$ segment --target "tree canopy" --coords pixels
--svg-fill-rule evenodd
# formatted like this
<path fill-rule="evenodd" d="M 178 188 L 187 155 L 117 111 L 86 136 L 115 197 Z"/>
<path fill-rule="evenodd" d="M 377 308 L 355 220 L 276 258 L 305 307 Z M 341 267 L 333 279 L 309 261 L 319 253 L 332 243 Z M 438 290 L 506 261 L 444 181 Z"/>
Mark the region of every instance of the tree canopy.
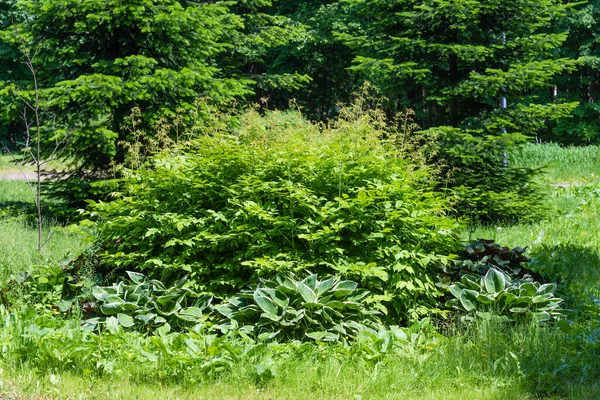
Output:
<path fill-rule="evenodd" d="M 225 110 L 236 104 L 260 103 L 262 108 L 285 109 L 295 102 L 309 118 L 323 121 L 336 117 L 339 102 L 348 102 L 366 80 L 389 99 L 384 106 L 389 114 L 409 108 L 415 109 L 417 123 L 424 129 L 446 125 L 466 132 L 493 135 L 504 133 L 563 137 L 565 142 L 591 140 L 598 136 L 594 121 L 597 105 L 593 93 L 598 81 L 595 38 L 597 2 L 576 6 L 557 0 L 401 0 L 325 0 L 302 2 L 295 0 L 245 0 L 212 2 L 167 0 L 87 1 L 63 0 L 0 0 L 0 71 L 1 135 L 20 126 L 24 99 L 31 98 L 31 77 L 20 61 L 19 45 L 33 49 L 44 110 L 56 116 L 46 131 L 61 135 L 69 132 L 72 137 L 69 156 L 85 166 L 103 170 L 114 160 L 123 158 L 122 142 L 131 139 L 123 124 L 133 107 L 142 109 L 142 122 L 147 127 L 161 118 L 175 118 L 179 110 L 191 110 L 200 98 Z M 500 107 L 500 98 L 506 97 L 508 108 Z"/>

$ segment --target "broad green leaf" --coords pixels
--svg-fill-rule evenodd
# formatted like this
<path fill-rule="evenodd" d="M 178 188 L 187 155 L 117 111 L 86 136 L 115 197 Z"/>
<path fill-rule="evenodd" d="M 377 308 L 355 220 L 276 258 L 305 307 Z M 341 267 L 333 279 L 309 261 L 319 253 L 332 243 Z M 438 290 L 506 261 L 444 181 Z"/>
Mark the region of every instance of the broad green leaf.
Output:
<path fill-rule="evenodd" d="M 316 274 L 311 274 L 301 281 L 307 286 L 314 292 L 316 292 L 317 276 Z"/>
<path fill-rule="evenodd" d="M 370 293 L 368 290 L 364 289 L 357 289 L 349 296 L 347 298 L 348 301 L 359 301 L 369 295 Z"/>
<path fill-rule="evenodd" d="M 332 277 L 328 279 L 320 282 L 319 282 L 316 289 L 316 293 L 319 297 L 320 296 L 326 292 L 332 287 L 335 282 L 335 279 L 336 278 Z"/>
<path fill-rule="evenodd" d="M 409 338 L 404 330 L 404 329 L 394 325 L 389 327 L 390 330 L 393 334 L 396 339 L 401 341 L 405 341 Z"/>
<path fill-rule="evenodd" d="M 203 310 L 199 308 L 195 307 L 188 307 L 183 309 L 178 313 L 181 315 L 185 315 L 190 316 L 196 318 L 201 318 L 203 315 Z"/>
<path fill-rule="evenodd" d="M 258 335 L 257 339 L 260 341 L 270 341 L 280 334 L 280 330 L 273 332 L 266 332 L 259 335 Z M 256 347 L 258 346 L 254 346 L 252 347 Z"/>
<path fill-rule="evenodd" d="M 521 285 L 519 289 L 522 296 L 533 296 L 537 294 L 537 289 L 532 283 L 528 282 L 526 282 Z"/>
<path fill-rule="evenodd" d="M 57 307 L 58 307 L 60 312 L 66 312 L 70 310 L 73 304 L 73 300 L 63 300 L 65 299 L 61 300 L 57 303 Z"/>
<path fill-rule="evenodd" d="M 117 318 L 111 316 L 106 319 L 105 324 L 106 327 L 112 335 L 117 334 L 122 331 L 119 322 Z"/>
<path fill-rule="evenodd" d="M 283 309 L 289 305 L 289 299 L 285 294 L 278 291 L 273 291 L 275 292 L 271 294 L 271 298 L 277 306 Z"/>
<path fill-rule="evenodd" d="M 144 275 L 143 274 L 131 271 L 126 271 L 127 274 L 131 280 L 137 284 L 142 284 L 147 282 L 148 280 L 148 278 Z"/>
<path fill-rule="evenodd" d="M 513 294 L 508 292 L 504 292 L 499 295 L 497 299 L 499 305 L 504 308 L 513 304 L 516 304 L 517 300 L 517 296 Z"/>
<path fill-rule="evenodd" d="M 345 281 L 341 281 L 336 284 L 335 283 L 334 290 L 344 290 L 353 291 L 357 288 L 358 284 L 357 283 L 352 281 L 347 280 Z"/>
<path fill-rule="evenodd" d="M 276 290 L 286 294 L 293 294 L 296 292 L 297 288 L 294 282 L 291 278 L 278 276 L 277 279 L 279 285 Z"/>
<path fill-rule="evenodd" d="M 165 305 L 155 302 L 153 302 L 156 311 L 160 314 L 164 316 L 169 316 L 175 313 L 179 310 L 181 309 L 181 305 L 179 303 L 171 302 Z"/>
<path fill-rule="evenodd" d="M 494 268 L 490 268 L 486 274 L 484 278 L 484 282 L 486 289 L 489 293 L 498 293 L 504 290 L 506 283 L 504 278 L 504 274 Z"/>
<path fill-rule="evenodd" d="M 459 286 L 455 285 L 450 285 L 449 288 L 451 294 L 457 299 L 461 298 L 460 297 L 461 292 L 461 288 Z"/>
<path fill-rule="evenodd" d="M 105 299 L 109 294 L 108 293 L 104 288 L 98 286 L 94 286 L 93 288 L 92 286 L 91 292 L 94 298 L 101 301 Z"/>
<path fill-rule="evenodd" d="M 116 299 L 112 299 L 112 301 L 108 301 L 105 303 L 99 305 L 99 308 L 102 313 L 106 315 L 115 315 L 123 310 L 124 301 L 117 297 Z"/>
<path fill-rule="evenodd" d="M 200 310 L 204 310 L 209 307 L 213 299 L 213 297 L 209 295 L 204 295 L 199 297 L 196 301 L 194 305 L 194 307 L 200 309 Z"/>
<path fill-rule="evenodd" d="M 468 288 L 470 289 L 479 291 L 481 288 L 480 282 L 480 278 L 478 276 L 472 275 L 463 275 L 461 278 L 461 282 Z"/>
<path fill-rule="evenodd" d="M 537 290 L 537 294 L 540 295 L 553 293 L 556 289 L 556 285 L 553 283 L 549 283 L 547 284 L 541 285 L 539 289 Z"/>
<path fill-rule="evenodd" d="M 469 312 L 474 310 L 476 309 L 476 305 L 475 305 L 477 298 L 478 293 L 476 291 L 467 289 L 463 289 L 461 292 L 460 298 L 460 302 L 464 309 Z"/>
<path fill-rule="evenodd" d="M 282 317 L 276 314 L 267 312 L 265 312 L 261 314 L 261 317 L 263 317 L 275 322 L 279 322 L 282 318 Z"/>
<path fill-rule="evenodd" d="M 314 340 L 319 341 L 324 341 L 333 342 L 338 340 L 340 335 L 329 332 L 323 331 L 317 331 L 315 332 L 309 332 L 305 334 L 308 337 Z"/>
<path fill-rule="evenodd" d="M 305 302 L 310 303 L 315 303 L 317 299 L 317 297 L 313 290 L 309 287 L 303 282 L 297 282 L 296 284 L 299 291 Z"/>
<path fill-rule="evenodd" d="M 228 318 L 232 318 L 234 313 L 237 309 L 238 308 L 233 305 L 225 304 L 224 305 L 220 305 L 214 308 L 223 315 Z"/>
<path fill-rule="evenodd" d="M 493 297 L 491 297 L 491 295 L 482 294 L 478 294 L 477 297 L 477 301 L 482 304 L 492 304 L 494 301 Z"/>
<path fill-rule="evenodd" d="M 278 307 L 270 298 L 265 295 L 261 294 L 259 290 L 257 290 L 254 295 L 254 299 L 257 305 L 266 313 L 270 314 L 277 315 L 278 311 Z"/>
<path fill-rule="evenodd" d="M 134 321 L 132 317 L 128 315 L 120 313 L 118 315 L 117 313 L 117 318 L 120 325 L 127 328 L 132 326 L 134 325 Z"/>
<path fill-rule="evenodd" d="M 516 302 L 517 306 L 528 305 L 530 305 L 532 302 L 532 297 L 526 296 L 520 296 L 519 298 L 518 296 Z"/>
<path fill-rule="evenodd" d="M 178 291 L 170 293 L 169 293 L 156 297 L 155 302 L 157 303 L 165 306 L 174 301 L 182 296 L 182 293 Z"/>
<path fill-rule="evenodd" d="M 545 303 L 549 302 L 553 297 L 553 294 L 549 293 L 546 294 L 535 296 L 532 297 L 532 304 L 536 304 Z"/>
<path fill-rule="evenodd" d="M 152 313 L 149 313 L 145 314 L 139 314 L 135 316 L 135 319 L 137 319 L 141 321 L 146 324 L 148 324 L 155 316 L 156 318 L 156 314 Z"/>

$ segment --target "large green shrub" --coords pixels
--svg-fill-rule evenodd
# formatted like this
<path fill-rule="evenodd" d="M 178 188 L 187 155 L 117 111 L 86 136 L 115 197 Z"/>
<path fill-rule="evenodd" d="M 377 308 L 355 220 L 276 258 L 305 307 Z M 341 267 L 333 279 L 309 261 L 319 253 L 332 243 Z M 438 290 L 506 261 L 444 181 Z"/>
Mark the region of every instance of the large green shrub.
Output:
<path fill-rule="evenodd" d="M 347 113 L 336 125 L 328 127 L 310 124 L 295 113 L 272 113 L 262 117 L 252 111 L 240 117 L 239 131 L 208 135 L 191 143 L 189 152 L 156 157 L 153 168 L 139 173 L 130 179 L 124 193 L 115 201 L 94 205 L 92 215 L 100 221 L 101 267 L 115 271 L 136 270 L 170 283 L 187 273 L 196 283 L 196 289 L 220 296 L 236 293 L 242 288 L 278 273 L 309 270 L 322 276 L 337 274 L 356 281 L 372 292 L 384 311 L 392 310 L 394 315 L 427 310 L 439 293 L 434 283 L 435 273 L 453 252 L 457 242 L 452 232 L 458 223 L 444 216 L 449 206 L 439 194 L 432 191 L 427 169 L 412 164 L 409 158 L 382 139 L 386 128 L 375 112 L 363 113 L 356 108 L 354 113 Z"/>

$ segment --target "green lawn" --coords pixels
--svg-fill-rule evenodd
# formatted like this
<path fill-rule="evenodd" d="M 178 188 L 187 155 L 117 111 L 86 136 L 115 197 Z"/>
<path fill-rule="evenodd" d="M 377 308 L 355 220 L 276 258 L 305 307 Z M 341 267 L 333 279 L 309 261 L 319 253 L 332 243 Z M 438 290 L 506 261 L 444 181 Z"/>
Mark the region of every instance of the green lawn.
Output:
<path fill-rule="evenodd" d="M 168 350 L 155 361 L 141 361 L 139 349 L 157 348 L 148 340 L 135 335 L 106 336 L 107 343 L 86 343 L 84 333 L 73 333 L 60 327 L 42 334 L 30 327 L 42 323 L 37 316 L 15 317 L 1 305 L 0 346 L 0 392 L 9 398 L 96 399 L 112 398 L 119 399 L 379 399 L 596 399 L 600 397 L 600 344 L 573 344 L 573 338 L 583 333 L 576 331 L 568 333 L 555 327 L 530 325 L 516 327 L 495 321 L 474 325 L 441 325 L 437 334 L 431 325 L 417 331 L 407 344 L 385 350 L 383 342 L 365 342 L 351 348 L 340 345 L 302 347 L 293 351 L 271 345 L 251 357 L 244 353 L 232 361 L 231 368 L 221 371 L 189 359 L 184 350 Z M 574 186 L 551 188 L 549 200 L 551 211 L 546 219 L 531 224 L 473 227 L 463 232 L 463 238 L 492 238 L 502 245 L 527 247 L 534 268 L 560 278 L 563 291 L 573 293 L 569 306 L 575 310 L 584 306 L 590 295 L 600 296 L 600 148 L 563 148 L 553 145 L 530 145 L 518 154 L 511 155 L 511 162 L 523 166 L 550 165 L 544 179 L 547 184 L 568 183 Z M 35 229 L 14 205 L 24 205 L 31 200 L 26 183 L 0 181 L 0 206 L 13 207 L 3 215 L 0 209 L 0 282 L 5 286 L 11 276 L 20 271 L 35 271 L 39 264 L 35 250 Z M 87 239 L 81 234 L 49 223 L 46 230 L 53 233 L 44 251 L 42 264 L 53 264 L 83 252 Z M 579 321 L 575 311 L 576 326 L 598 326 L 598 321 Z M 78 324 L 77 317 L 65 317 L 68 323 Z M 242 340 L 236 347 L 245 348 Z"/>

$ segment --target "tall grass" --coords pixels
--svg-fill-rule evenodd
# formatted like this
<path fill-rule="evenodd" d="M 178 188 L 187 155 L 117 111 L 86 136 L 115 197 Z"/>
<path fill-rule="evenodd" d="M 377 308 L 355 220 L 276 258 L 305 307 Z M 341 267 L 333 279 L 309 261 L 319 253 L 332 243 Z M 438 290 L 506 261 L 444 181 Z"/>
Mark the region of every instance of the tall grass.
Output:
<path fill-rule="evenodd" d="M 527 144 L 517 151 L 512 152 L 509 156 L 511 165 L 518 167 L 546 167 L 546 172 L 545 177 L 548 182 L 556 184 L 582 184 L 587 183 L 600 182 L 600 146 L 566 147 L 553 143 L 546 144 Z"/>
<path fill-rule="evenodd" d="M 44 225 L 44 234 L 45 245 L 40 259 L 38 262 L 37 241 L 37 233 L 35 223 L 28 213 L 32 210 L 33 199 L 32 194 L 25 181 L 6 181 L 0 180 L 0 286 L 4 286 L 9 278 L 13 275 L 20 272 L 31 272 L 40 265 L 54 264 L 78 255 L 85 249 L 87 237 L 79 233 L 70 232 L 67 228 L 58 224 L 50 219 Z"/>
<path fill-rule="evenodd" d="M 0 207 L 8 208 L 11 204 L 20 203 L 24 204 L 29 203 L 33 204 L 33 197 L 31 190 L 25 181 L 15 180 L 8 181 L 6 180 L 0 180 Z"/>
<path fill-rule="evenodd" d="M 175 361 L 178 356 L 155 363 L 138 361 L 134 348 L 141 342 L 133 336 L 125 336 L 121 339 L 130 344 L 113 352 L 99 349 L 91 358 L 114 367 L 110 373 L 99 374 L 73 367 L 60 367 L 60 356 L 68 352 L 44 344 L 44 337 L 36 340 L 29 359 L 21 363 L 16 359 L 3 360 L 8 382 L 22 394 L 28 396 L 51 396 L 55 398 L 103 398 L 109 390 L 113 399 L 182 398 L 188 399 L 249 398 L 295 399 L 305 397 L 319 399 L 506 399 L 569 398 L 592 399 L 600 397 L 600 356 L 598 352 L 578 353 L 560 330 L 530 325 L 515 328 L 501 322 L 491 320 L 477 324 L 467 325 L 448 333 L 448 337 L 393 349 L 370 360 L 364 355 L 373 354 L 374 348 L 360 342 L 351 350 L 340 345 L 320 346 L 306 346 L 292 353 L 287 353 L 277 346 L 267 347 L 259 357 L 241 357 L 226 371 L 207 374 L 201 366 L 191 367 Z M 14 333 L 9 336 L 0 334 L 0 341 L 14 340 L 32 343 Z M 65 350 L 78 346 L 72 337 L 64 339 Z M 257 374 L 260 367 L 268 368 L 270 372 L 261 376 Z M 68 365 L 81 365 L 76 359 L 66 358 Z"/>
<path fill-rule="evenodd" d="M 0 220 L 0 277 L 0 285 L 4 285 L 11 276 L 20 272 L 31 272 L 38 266 L 37 237 L 36 227 L 25 218 L 5 218 Z M 81 253 L 86 247 L 85 237 L 80 234 L 71 233 L 64 227 L 52 223 L 48 223 L 44 226 L 46 242 L 42 252 L 41 265 L 54 264 L 75 257 Z"/>

